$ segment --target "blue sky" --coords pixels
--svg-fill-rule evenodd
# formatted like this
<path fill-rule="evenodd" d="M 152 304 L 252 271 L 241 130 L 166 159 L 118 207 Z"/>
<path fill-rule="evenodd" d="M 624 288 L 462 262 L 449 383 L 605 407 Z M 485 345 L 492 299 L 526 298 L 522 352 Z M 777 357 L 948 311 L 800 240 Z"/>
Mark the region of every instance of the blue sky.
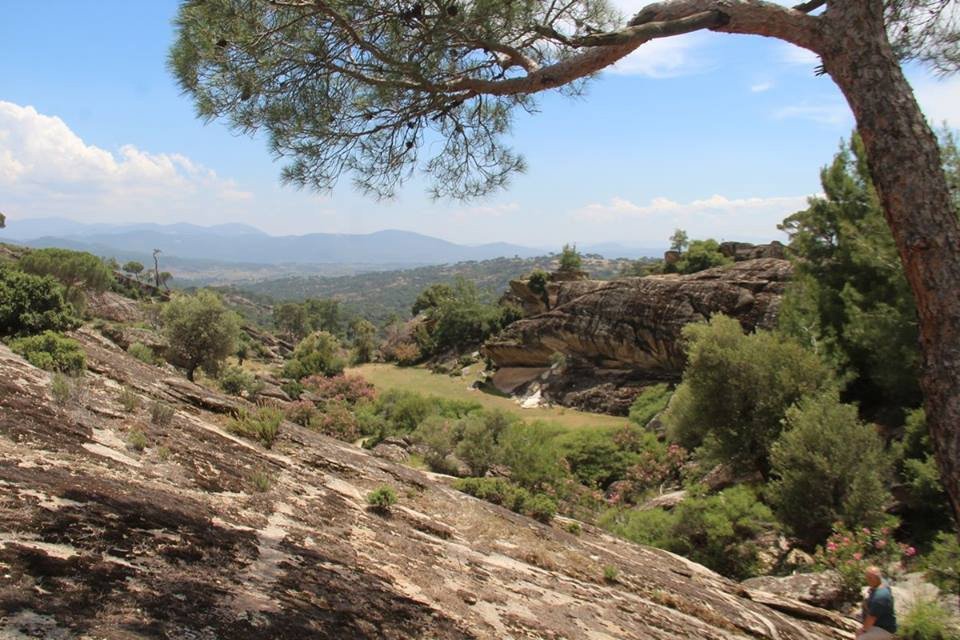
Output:
<path fill-rule="evenodd" d="M 538 115 L 517 117 L 512 142 L 527 158 L 531 170 L 515 178 L 509 190 L 477 203 L 430 202 L 421 179 L 411 182 L 393 201 L 377 202 L 354 193 L 347 178 L 331 193 L 317 194 L 279 185 L 279 167 L 261 140 L 232 135 L 222 123 L 205 124 L 195 118 L 191 101 L 180 94 L 166 67 L 176 0 L 50 0 L 40 4 L 0 0 L 0 207 L 12 225 L 18 219 L 54 216 L 100 222 L 136 221 L 251 224 L 274 234 L 325 232 L 363 233 L 386 228 L 406 229 L 469 244 L 502 240 L 538 246 L 611 241 L 633 246 L 662 246 L 674 227 L 686 228 L 692 237 L 757 240 L 777 237 L 776 222 L 802 206 L 806 197 L 819 191 L 818 172 L 853 126 L 849 111 L 830 79 L 813 75 L 814 60 L 802 51 L 775 40 L 704 33 L 650 43 L 592 83 L 585 98 L 573 100 L 544 94 Z M 930 120 L 960 126 L 960 80 L 938 81 L 913 68 L 908 75 Z M 639 0 L 616 0 L 626 12 L 640 8 Z"/>

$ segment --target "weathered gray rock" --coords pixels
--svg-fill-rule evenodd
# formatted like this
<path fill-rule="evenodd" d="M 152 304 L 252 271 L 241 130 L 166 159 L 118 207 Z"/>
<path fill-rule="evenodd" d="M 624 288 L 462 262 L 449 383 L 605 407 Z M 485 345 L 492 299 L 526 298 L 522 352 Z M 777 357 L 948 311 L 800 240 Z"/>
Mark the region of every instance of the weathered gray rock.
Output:
<path fill-rule="evenodd" d="M 670 553 L 626 543 L 586 525 L 578 537 L 457 492 L 429 475 L 378 458 L 367 452 L 284 421 L 272 450 L 224 431 L 221 409 L 236 401 L 214 392 L 201 393 L 109 345 L 88 338 L 83 341 L 93 372 L 86 375 L 85 390 L 60 408 L 51 402 L 49 376 L 0 346 L 0 637 L 16 636 L 25 627 L 49 638 L 241 638 L 252 640 L 288 638 L 371 639 L 602 638 L 667 640 L 675 638 L 801 640 L 850 637 L 850 625 L 832 614 L 787 599 L 749 593 L 743 587 Z M 170 424 L 153 425 L 145 408 L 125 414 L 116 399 L 121 384 L 148 400 L 155 397 L 173 403 L 177 412 Z M 366 509 L 366 494 L 384 483 L 395 487 L 401 502 L 386 515 Z M 146 435 L 147 449 L 137 453 L 125 445 L 133 428 Z M 607 564 L 619 569 L 616 583 L 602 579 Z"/>
<path fill-rule="evenodd" d="M 99 293 L 87 293 L 86 298 L 87 310 L 92 317 L 118 322 L 138 322 L 144 319 L 144 315 L 136 301 L 110 291 Z"/>
<path fill-rule="evenodd" d="M 742 583 L 745 588 L 754 591 L 761 591 L 774 594 L 803 602 L 813 606 L 825 608 L 835 608 L 843 604 L 843 582 L 841 576 L 835 571 L 825 571 L 816 573 L 800 573 L 783 577 L 765 576 L 750 578 Z"/>

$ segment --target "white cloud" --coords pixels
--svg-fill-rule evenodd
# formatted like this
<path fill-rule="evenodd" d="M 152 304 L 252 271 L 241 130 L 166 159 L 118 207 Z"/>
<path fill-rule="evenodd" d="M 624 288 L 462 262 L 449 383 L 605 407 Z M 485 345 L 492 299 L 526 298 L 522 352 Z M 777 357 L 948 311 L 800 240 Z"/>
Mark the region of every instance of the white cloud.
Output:
<path fill-rule="evenodd" d="M 638 204 L 621 197 L 615 197 L 604 203 L 588 204 L 571 214 L 569 227 L 579 231 L 584 238 L 609 238 L 609 230 L 615 229 L 619 238 L 634 238 L 636 243 L 647 243 L 639 246 L 657 246 L 664 243 L 675 228 L 685 229 L 692 238 L 700 239 L 713 237 L 718 240 L 732 239 L 756 242 L 765 242 L 775 239 L 784 240 L 786 236 L 776 227 L 786 217 L 807 207 L 807 196 L 729 198 L 722 195 L 713 195 L 706 198 L 685 202 L 679 202 L 663 197 L 654 198 L 647 204 Z"/>
<path fill-rule="evenodd" d="M 758 197 L 732 199 L 716 194 L 706 198 L 680 203 L 665 197 L 655 197 L 646 205 L 639 205 L 620 197 L 614 197 L 606 204 L 598 203 L 590 204 L 575 212 L 574 218 L 599 222 L 610 222 L 628 219 L 648 219 L 656 217 L 668 217 L 679 220 L 692 216 L 707 216 L 714 217 L 745 213 L 750 214 L 774 211 L 795 211 L 806 206 L 807 196 L 768 197 L 764 198 Z"/>
<path fill-rule="evenodd" d="M 853 118 L 848 106 L 842 102 L 833 101 L 822 104 L 804 104 L 787 106 L 779 109 L 773 114 L 776 119 L 802 119 L 825 125 L 848 128 L 853 126 Z"/>
<path fill-rule="evenodd" d="M 685 35 L 648 41 L 633 52 L 609 68 L 609 72 L 622 75 L 640 75 L 652 78 L 670 78 L 702 72 L 710 67 L 710 62 L 699 52 L 705 37 L 697 32 Z"/>
<path fill-rule="evenodd" d="M 806 66 L 812 69 L 820 64 L 819 56 L 811 51 L 785 42 L 780 42 L 780 53 L 779 57 L 781 61 L 789 65 Z"/>
<path fill-rule="evenodd" d="M 750 91 L 754 93 L 759 93 L 768 91 L 774 87 L 774 84 L 771 82 L 760 82 L 754 84 L 750 86 Z"/>
<path fill-rule="evenodd" d="M 952 128 L 960 128 L 960 77 L 954 77 L 944 80 L 940 80 L 930 77 L 924 77 L 914 82 L 915 94 L 925 114 L 932 125 L 938 128 L 945 120 Z"/>
<path fill-rule="evenodd" d="M 453 213 L 454 218 L 461 221 L 469 219 L 480 218 L 500 218 L 520 211 L 521 207 L 519 203 L 515 202 L 501 204 L 477 206 L 461 209 Z"/>
<path fill-rule="evenodd" d="M 106 219 L 135 215 L 142 218 L 154 213 L 193 215 L 211 207 L 230 207 L 251 199 L 252 194 L 240 188 L 234 181 L 218 177 L 214 171 L 176 153 L 149 153 L 131 144 L 123 145 L 115 153 L 86 143 L 58 117 L 41 114 L 33 107 L 0 101 L 0 187 L 7 207 L 25 217 L 58 214 L 87 214 Z"/>

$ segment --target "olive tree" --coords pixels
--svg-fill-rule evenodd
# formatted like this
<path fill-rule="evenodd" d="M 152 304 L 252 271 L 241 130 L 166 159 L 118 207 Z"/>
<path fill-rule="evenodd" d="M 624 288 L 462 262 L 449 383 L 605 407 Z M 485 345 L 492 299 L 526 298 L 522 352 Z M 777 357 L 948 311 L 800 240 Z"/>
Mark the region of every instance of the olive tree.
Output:
<path fill-rule="evenodd" d="M 515 110 L 534 110 L 536 93 L 551 89 L 579 93 L 586 79 L 652 40 L 702 30 L 777 38 L 816 53 L 851 107 L 867 153 L 869 168 L 917 305 L 923 361 L 921 383 L 935 451 L 955 512 L 960 516 L 960 348 L 960 227 L 943 171 L 936 138 L 922 114 L 901 68 L 903 60 L 915 59 L 946 75 L 960 68 L 960 18 L 953 0 L 807 0 L 791 7 L 764 0 L 667 0 L 651 4 L 626 21 L 603 0 L 408 0 L 184 0 L 179 12 L 170 65 L 204 118 L 223 118 L 242 132 L 267 132 L 273 152 L 290 160 L 282 175 L 293 183 L 322 189 L 332 187 L 345 172 L 363 192 L 387 196 L 420 165 L 432 176 L 434 196 L 475 197 L 504 186 L 514 172 L 524 169 L 523 159 L 504 142 Z"/>
<path fill-rule="evenodd" d="M 164 334 L 168 341 L 167 358 L 171 363 L 186 370 L 187 378 L 192 381 L 196 370 L 200 368 L 212 375 L 217 373 L 223 361 L 236 350 L 236 343 L 240 329 L 240 323 L 237 314 L 227 309 L 215 293 L 204 290 L 194 295 L 176 295 L 163 309 Z"/>

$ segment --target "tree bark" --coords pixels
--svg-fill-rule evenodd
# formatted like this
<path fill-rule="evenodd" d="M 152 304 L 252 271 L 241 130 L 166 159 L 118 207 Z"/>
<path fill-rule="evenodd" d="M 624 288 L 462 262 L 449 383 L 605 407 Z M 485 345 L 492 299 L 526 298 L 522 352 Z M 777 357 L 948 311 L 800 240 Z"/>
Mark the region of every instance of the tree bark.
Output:
<path fill-rule="evenodd" d="M 846 0 L 830 4 L 824 16 L 826 43 L 821 53 L 825 68 L 843 92 L 853 112 L 866 149 L 870 171 L 916 302 L 922 355 L 921 381 L 927 422 L 942 480 L 951 502 L 956 523 L 960 521 L 960 323 L 960 221 L 952 205 L 936 138 L 918 105 L 889 44 L 884 25 L 882 0 Z"/>

